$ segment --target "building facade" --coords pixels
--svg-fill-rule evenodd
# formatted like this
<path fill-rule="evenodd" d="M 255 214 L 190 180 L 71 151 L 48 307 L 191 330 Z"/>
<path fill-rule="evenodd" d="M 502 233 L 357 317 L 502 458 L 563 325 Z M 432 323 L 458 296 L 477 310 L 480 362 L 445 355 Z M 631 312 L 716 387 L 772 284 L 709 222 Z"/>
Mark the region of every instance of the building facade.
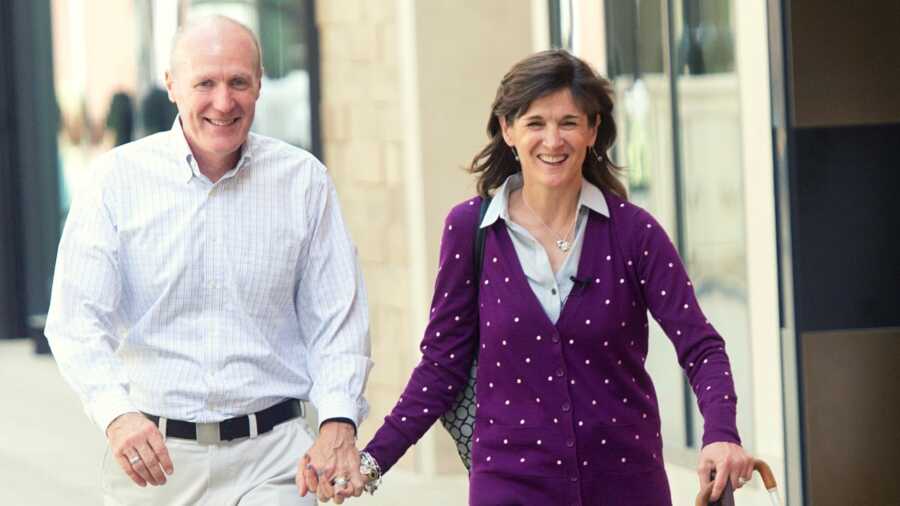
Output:
<path fill-rule="evenodd" d="M 419 357 L 418 345 L 427 319 L 443 218 L 452 205 L 475 193 L 474 181 L 465 169 L 484 142 L 489 109 L 499 80 L 514 62 L 537 50 L 561 46 L 586 59 L 613 82 L 620 136 L 612 156 L 625 170 L 631 199 L 657 216 L 681 252 L 708 317 L 726 338 L 739 398 L 738 424 L 746 448 L 772 465 L 787 504 L 893 504 L 900 492 L 888 474 L 889 449 L 900 447 L 894 429 L 899 385 L 890 358 L 900 356 L 900 267 L 897 253 L 900 209 L 890 193 L 897 185 L 900 70 L 895 54 L 900 41 L 888 22 L 897 12 L 893 2 L 872 0 L 866 10 L 831 1 L 567 0 L 426 1 L 408 0 L 131 0 L 107 5 L 85 0 L 21 1 L 1 13 L 0 122 L 0 336 L 39 336 L 48 300 L 56 243 L 70 198 L 91 181 L 90 160 L 126 134 L 135 139 L 172 122 L 161 88 L 171 34 L 189 16 L 221 12 L 241 20 L 261 35 L 266 75 L 254 129 L 307 148 L 325 161 L 338 188 L 344 215 L 356 243 L 369 292 L 374 366 L 367 388 L 372 417 L 360 429 L 360 442 L 367 440 L 396 401 Z M 693 504 L 702 420 L 666 337 L 654 327 L 648 364 L 660 397 L 666 460 L 675 504 Z M 465 474 L 449 438 L 438 425 L 406 455 L 386 479 L 403 479 L 408 497 L 424 496 L 440 482 L 447 505 L 465 503 Z M 758 483 L 740 491 L 739 504 L 769 504 L 767 494 Z M 368 503 L 396 504 L 394 497 L 377 496 Z M 845 33 L 839 44 L 824 34 Z"/>

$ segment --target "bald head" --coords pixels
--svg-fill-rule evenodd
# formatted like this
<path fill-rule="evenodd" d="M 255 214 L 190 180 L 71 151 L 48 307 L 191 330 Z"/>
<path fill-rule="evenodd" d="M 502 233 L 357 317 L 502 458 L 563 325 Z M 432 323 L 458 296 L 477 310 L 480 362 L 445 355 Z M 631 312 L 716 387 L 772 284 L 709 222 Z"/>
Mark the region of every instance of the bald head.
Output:
<path fill-rule="evenodd" d="M 252 66 L 257 69 L 257 77 L 262 77 L 262 60 L 261 47 L 255 34 L 245 25 L 229 17 L 218 15 L 190 19 L 179 28 L 174 36 L 171 50 L 169 71 L 173 74 L 190 59 L 190 52 L 198 49 L 196 44 L 214 44 L 221 41 L 224 37 L 234 37 L 245 38 L 247 43 L 251 44 L 255 58 Z"/>
<path fill-rule="evenodd" d="M 261 73 L 259 45 L 254 35 L 244 26 L 231 19 L 218 16 L 193 20 L 180 30 L 174 42 L 171 66 L 165 77 L 169 97 L 177 106 L 183 134 L 201 170 L 218 177 L 237 163 L 241 147 L 248 138 L 261 88 Z"/>

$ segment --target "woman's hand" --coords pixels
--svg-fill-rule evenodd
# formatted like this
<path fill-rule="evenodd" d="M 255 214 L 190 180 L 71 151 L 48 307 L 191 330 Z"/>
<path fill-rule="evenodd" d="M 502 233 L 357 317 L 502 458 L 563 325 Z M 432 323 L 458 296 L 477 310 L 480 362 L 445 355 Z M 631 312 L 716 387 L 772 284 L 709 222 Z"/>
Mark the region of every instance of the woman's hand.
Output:
<path fill-rule="evenodd" d="M 337 504 L 342 504 L 347 497 L 358 496 L 362 493 L 365 482 L 360 472 L 360 457 L 355 445 L 355 430 L 351 424 L 338 421 L 325 421 L 320 428 L 319 435 L 312 446 L 300 461 L 295 479 L 300 496 L 304 496 L 309 492 L 315 492 L 320 502 L 328 502 L 333 498 Z"/>
<path fill-rule="evenodd" d="M 735 490 L 751 479 L 753 470 L 754 458 L 739 445 L 727 442 L 716 442 L 707 445 L 701 451 L 698 472 L 701 488 L 706 488 L 711 481 L 711 474 L 715 470 L 715 478 L 710 499 L 714 501 L 719 499 L 726 485 L 727 480 L 731 481 L 732 486 Z"/>

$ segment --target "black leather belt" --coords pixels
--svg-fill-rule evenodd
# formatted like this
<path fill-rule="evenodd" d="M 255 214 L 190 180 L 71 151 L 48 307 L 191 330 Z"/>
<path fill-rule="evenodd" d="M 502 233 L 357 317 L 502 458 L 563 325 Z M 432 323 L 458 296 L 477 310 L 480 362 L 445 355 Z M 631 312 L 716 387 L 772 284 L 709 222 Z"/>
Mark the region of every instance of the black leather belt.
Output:
<path fill-rule="evenodd" d="M 256 430 L 257 435 L 269 432 L 277 425 L 295 418 L 303 416 L 303 408 L 301 402 L 295 399 L 289 399 L 253 414 L 231 418 L 218 423 L 196 423 L 170 419 L 165 419 L 165 425 L 166 437 L 195 440 L 201 443 L 210 444 L 251 436 L 251 417 L 255 418 Z M 145 416 L 159 426 L 161 417 L 144 413 Z"/>

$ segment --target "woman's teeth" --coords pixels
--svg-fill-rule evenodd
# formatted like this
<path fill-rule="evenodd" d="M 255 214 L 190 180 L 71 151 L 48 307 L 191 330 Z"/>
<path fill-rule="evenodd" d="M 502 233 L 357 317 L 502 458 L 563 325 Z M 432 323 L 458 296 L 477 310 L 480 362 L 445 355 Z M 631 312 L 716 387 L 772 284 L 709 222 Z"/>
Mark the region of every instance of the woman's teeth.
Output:
<path fill-rule="evenodd" d="M 568 157 L 565 155 L 558 155 L 554 156 L 548 155 L 538 155 L 538 158 L 542 161 L 546 163 L 555 164 L 565 161 Z"/>

